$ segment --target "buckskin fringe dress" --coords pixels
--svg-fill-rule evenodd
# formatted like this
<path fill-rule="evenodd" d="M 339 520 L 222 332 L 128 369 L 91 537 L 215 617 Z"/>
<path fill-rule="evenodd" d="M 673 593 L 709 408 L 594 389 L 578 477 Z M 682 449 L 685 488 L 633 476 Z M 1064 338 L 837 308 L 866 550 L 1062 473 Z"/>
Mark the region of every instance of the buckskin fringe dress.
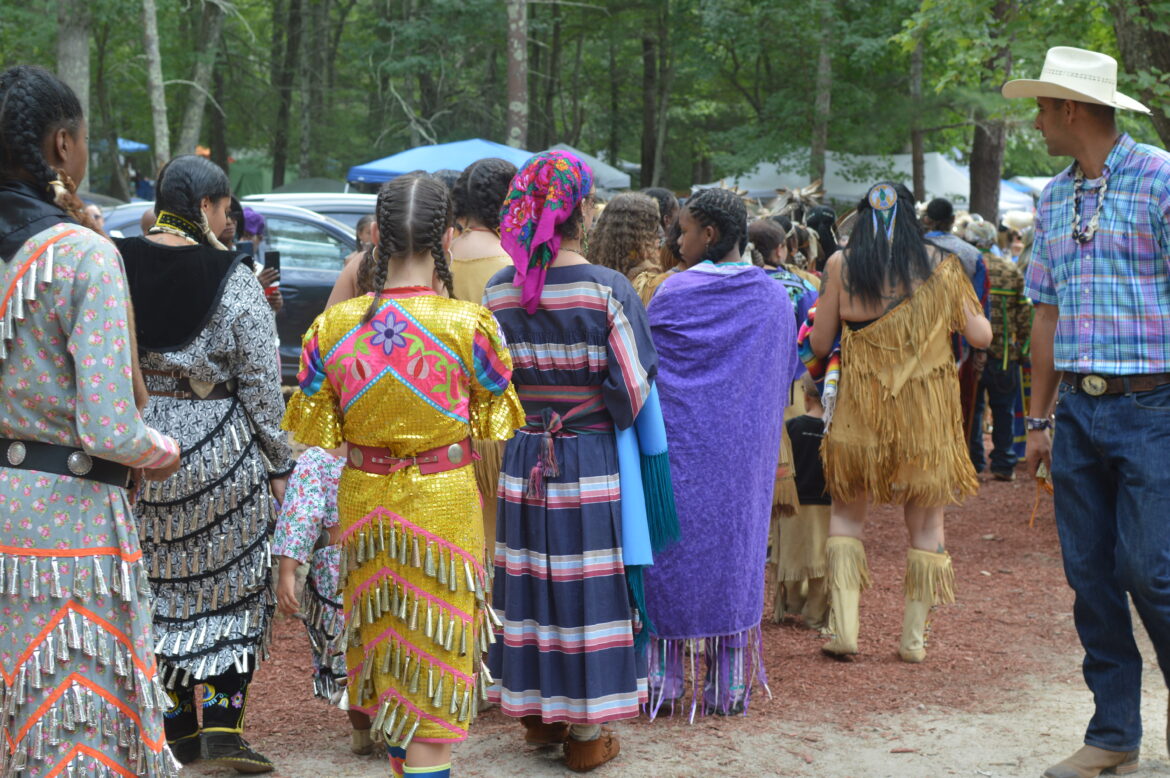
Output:
<path fill-rule="evenodd" d="M 965 442 L 958 392 L 958 378 L 949 334 L 964 328 L 968 311 L 982 310 L 958 258 L 949 254 L 910 297 L 875 321 L 858 330 L 843 325 L 841 337 L 841 373 L 835 407 L 822 447 L 826 484 L 834 502 L 849 502 L 865 490 L 873 502 L 941 506 L 977 492 L 978 484 Z"/>
<path fill-rule="evenodd" d="M 544 721 L 587 725 L 634 717 L 646 696 L 646 656 L 634 650 L 634 619 L 622 557 L 619 465 L 613 427 L 629 428 L 645 402 L 658 367 L 643 306 L 626 278 L 613 270 L 593 265 L 549 267 L 537 311 L 530 315 L 521 304 L 522 290 L 513 286 L 514 268 L 496 274 L 485 293 L 485 302 L 498 318 L 512 348 L 517 388 L 527 416 L 526 425 L 507 446 L 499 488 L 494 605 L 503 624 L 502 639 L 491 648 L 490 665 L 499 682 L 489 693 L 508 716 L 540 715 Z"/>
<path fill-rule="evenodd" d="M 314 663 L 313 694 L 340 706 L 346 676 L 345 657 L 332 646 L 344 627 L 340 597 L 340 547 L 336 545 L 318 545 L 324 531 L 339 524 L 337 501 L 339 482 L 345 461 L 319 448 L 311 447 L 302 453 L 289 481 L 277 521 L 273 542 L 273 555 L 287 557 L 310 565 L 301 596 L 301 604 Z"/>
<path fill-rule="evenodd" d="M 188 689 L 192 684 L 224 676 L 248 679 L 267 649 L 275 607 L 270 547 L 275 518 L 268 479 L 290 473 L 295 463 L 280 423 L 284 407 L 275 352 L 276 323 L 258 282 L 243 257 L 203 246 L 166 246 L 135 238 L 120 241 L 137 312 L 141 363 L 149 391 L 175 391 L 175 378 L 160 373 L 185 376 L 209 384 L 234 382 L 234 396 L 205 400 L 153 395 L 144 415 L 149 422 L 177 438 L 182 446 L 182 466 L 174 476 L 145 488 L 135 508 L 153 592 L 155 646 L 167 689 Z M 158 296 L 161 287 L 199 299 L 191 315 L 169 317 Z M 232 708 L 242 716 L 244 696 L 230 695 Z M 204 710 L 229 701 L 204 699 Z M 223 689 L 235 688 L 225 679 Z M 196 323 L 184 329 L 181 321 Z"/>
<path fill-rule="evenodd" d="M 169 702 L 156 677 L 148 583 L 126 489 L 87 479 L 0 466 L 0 729 L 0 776 L 127 775 L 174 776 L 178 769 L 165 742 L 161 717 Z M 107 240 L 76 224 L 59 223 L 28 238 L 0 269 L 3 326 L 0 337 L 0 436 L 79 448 L 105 459 L 140 468 L 173 464 L 178 455 L 177 443 L 145 425 L 135 408 L 132 392 L 127 293 L 118 254 Z"/>
<path fill-rule="evenodd" d="M 345 466 L 338 493 L 342 542 L 344 634 L 350 706 L 374 715 L 371 734 L 404 749 L 413 741 L 443 743 L 462 741 L 491 680 L 480 659 L 493 638 L 479 491 L 470 465 L 424 475 L 414 464 L 383 476 Z M 360 297 L 331 307 L 315 321 L 304 337 L 299 390 L 294 394 L 283 422 L 301 442 L 331 449 L 342 442 L 389 449 L 390 456 L 406 458 L 468 439 L 505 440 L 523 423 L 522 409 L 510 384 L 511 360 L 494 318 L 480 305 L 439 297 L 427 288 L 383 290 L 379 311 L 369 323 L 361 323 L 371 297 Z"/>
<path fill-rule="evenodd" d="M 648 315 L 660 360 L 659 383 L 682 540 L 655 555 L 655 564 L 646 571 L 645 594 L 652 626 L 652 714 L 684 697 L 688 662 L 693 688 L 690 716 L 700 707 L 734 713 L 746 708 L 754 681 L 765 682 L 760 650 L 767 540 L 781 437 L 783 408 L 780 403 L 760 400 L 786 391 L 793 381 L 796 347 L 796 322 L 786 292 L 760 269 L 746 263 L 701 263 L 665 281 L 651 303 Z M 696 674 L 699 654 L 706 654 L 706 679 Z"/>

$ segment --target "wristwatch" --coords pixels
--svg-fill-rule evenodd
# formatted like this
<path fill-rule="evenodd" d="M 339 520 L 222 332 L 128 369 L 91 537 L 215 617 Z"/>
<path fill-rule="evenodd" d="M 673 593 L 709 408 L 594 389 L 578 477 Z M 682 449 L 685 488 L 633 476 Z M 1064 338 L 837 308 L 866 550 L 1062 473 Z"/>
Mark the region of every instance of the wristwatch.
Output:
<path fill-rule="evenodd" d="M 1053 424 L 1052 417 L 1025 417 L 1025 426 L 1028 431 L 1037 431 L 1051 429 Z"/>

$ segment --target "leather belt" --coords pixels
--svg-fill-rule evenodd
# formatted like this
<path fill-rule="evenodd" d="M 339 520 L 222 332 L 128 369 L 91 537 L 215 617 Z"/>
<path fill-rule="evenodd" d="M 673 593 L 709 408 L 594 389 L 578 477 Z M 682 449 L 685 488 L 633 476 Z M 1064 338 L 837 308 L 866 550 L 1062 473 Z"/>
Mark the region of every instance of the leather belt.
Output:
<path fill-rule="evenodd" d="M 173 390 L 153 390 L 148 388 L 148 395 L 155 396 L 197 400 L 218 400 L 231 398 L 235 395 L 236 383 L 235 379 L 217 383 L 206 382 L 191 378 L 175 371 L 149 370 L 142 370 L 143 375 L 159 376 L 172 379 L 177 387 Z"/>
<path fill-rule="evenodd" d="M 1137 374 L 1128 376 L 1107 376 L 1096 374 L 1083 374 L 1064 372 L 1062 378 L 1064 383 L 1091 396 L 1099 396 L 1109 394 L 1125 394 L 1145 392 L 1170 383 L 1170 373 Z"/>
<path fill-rule="evenodd" d="M 119 487 L 126 488 L 130 482 L 130 468 L 124 465 L 92 456 L 81 449 L 35 441 L 28 441 L 0 438 L 0 466 L 51 473 L 88 479 Z"/>
<path fill-rule="evenodd" d="M 432 474 L 469 466 L 477 456 L 472 450 L 470 437 L 457 443 L 437 447 L 410 457 L 394 457 L 387 448 L 364 446 L 350 443 L 347 462 L 350 467 L 378 475 L 386 475 L 413 465 L 417 466 L 421 474 Z"/>

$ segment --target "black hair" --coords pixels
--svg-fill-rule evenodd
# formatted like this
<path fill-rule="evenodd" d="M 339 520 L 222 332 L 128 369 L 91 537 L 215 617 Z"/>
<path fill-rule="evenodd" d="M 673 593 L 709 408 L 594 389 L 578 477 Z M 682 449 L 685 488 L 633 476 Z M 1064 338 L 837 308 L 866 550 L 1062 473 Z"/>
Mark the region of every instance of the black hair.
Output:
<path fill-rule="evenodd" d="M 509 191 L 512 180 L 518 169 L 511 163 L 499 158 L 486 158 L 474 162 L 459 175 L 452 192 L 452 196 L 455 220 L 474 218 L 494 232 L 498 232 L 499 228 L 502 203 Z"/>
<path fill-rule="evenodd" d="M 719 262 L 735 247 L 742 255 L 748 242 L 747 215 L 746 207 L 742 199 L 730 190 L 714 187 L 700 191 L 688 199 L 684 207 L 702 227 L 713 227 L 717 230 L 718 238 L 707 250 L 703 258 Z"/>
<path fill-rule="evenodd" d="M 914 195 L 903 185 L 890 182 L 880 182 L 892 186 L 898 195 L 893 220 L 892 236 L 887 236 L 887 227 L 883 225 L 869 201 L 868 194 L 858 203 L 856 224 L 844 252 L 844 269 L 843 280 L 846 291 L 866 303 L 875 304 L 880 302 L 887 286 L 897 286 L 909 291 L 915 282 L 928 278 L 932 271 L 931 260 L 916 216 Z"/>
<path fill-rule="evenodd" d="M 660 221 L 664 229 L 667 228 L 677 213 L 679 206 L 678 198 L 670 190 L 659 187 L 651 187 L 642 190 L 642 193 L 655 199 L 658 204 Z"/>
<path fill-rule="evenodd" d="M 194 154 L 175 156 L 160 171 L 156 185 L 155 213 L 160 214 L 165 211 L 175 214 L 197 226 L 205 224 L 200 202 L 205 198 L 215 202 L 232 195 L 229 178 L 221 167 L 208 159 Z M 206 234 L 189 236 L 202 242 L 210 242 Z M 244 230 L 241 208 L 240 235 Z"/>
<path fill-rule="evenodd" d="M 949 200 L 939 197 L 930 201 L 926 207 L 925 214 L 936 227 L 946 227 L 954 223 L 955 215 L 953 205 Z"/>
<path fill-rule="evenodd" d="M 66 211 L 79 223 L 93 228 L 93 221 L 84 211 L 84 205 L 76 195 L 76 184 L 66 174 L 51 167 L 43 155 L 42 147 L 47 137 L 63 128 L 73 136 L 80 130 L 84 117 L 80 102 L 70 87 L 44 68 L 20 65 L 9 68 L 0 75 L 0 180 L 29 179 L 42 198 Z"/>
<path fill-rule="evenodd" d="M 782 228 L 786 235 L 789 233 L 792 228 L 792 221 L 786 214 L 773 214 L 766 217 L 770 220 L 778 224 Z"/>
<path fill-rule="evenodd" d="M 431 175 L 445 185 L 450 193 L 453 190 L 461 174 L 461 171 L 450 169 L 441 169 L 433 172 Z"/>
<path fill-rule="evenodd" d="M 376 215 L 372 213 L 361 215 L 355 225 L 355 235 L 359 234 L 365 228 L 375 223 L 376 219 Z"/>
<path fill-rule="evenodd" d="M 382 185 L 377 198 L 376 214 L 379 231 L 379 243 L 369 249 L 370 259 L 374 264 L 373 288 L 375 295 L 364 317 L 366 323 L 376 314 L 380 301 L 377 293 L 384 288 L 391 261 L 398 261 L 428 250 L 434 259 L 435 271 L 449 293 L 454 297 L 452 276 L 442 243 L 444 234 L 451 223 L 452 211 L 449 190 L 440 179 L 423 171 L 415 171 L 395 178 Z"/>
<path fill-rule="evenodd" d="M 820 205 L 810 209 L 805 223 L 808 227 L 816 232 L 820 246 L 822 250 L 818 262 L 818 270 L 823 270 L 823 266 L 828 257 L 835 253 L 838 249 L 838 243 L 835 231 L 837 214 L 831 207 Z"/>

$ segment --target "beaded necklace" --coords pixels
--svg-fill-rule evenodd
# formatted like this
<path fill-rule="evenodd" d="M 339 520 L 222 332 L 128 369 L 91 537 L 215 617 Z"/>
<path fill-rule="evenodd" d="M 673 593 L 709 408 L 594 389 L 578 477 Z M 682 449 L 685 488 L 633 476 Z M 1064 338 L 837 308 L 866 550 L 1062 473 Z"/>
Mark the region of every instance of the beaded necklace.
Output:
<path fill-rule="evenodd" d="M 1074 178 L 1074 211 L 1072 223 L 1072 238 L 1079 244 L 1087 244 L 1092 240 L 1099 227 L 1099 222 L 1107 190 L 1107 176 L 1103 176 L 1099 194 L 1095 210 L 1085 231 L 1080 229 L 1084 182 L 1085 176 L 1081 166 L 1077 162 Z"/>

